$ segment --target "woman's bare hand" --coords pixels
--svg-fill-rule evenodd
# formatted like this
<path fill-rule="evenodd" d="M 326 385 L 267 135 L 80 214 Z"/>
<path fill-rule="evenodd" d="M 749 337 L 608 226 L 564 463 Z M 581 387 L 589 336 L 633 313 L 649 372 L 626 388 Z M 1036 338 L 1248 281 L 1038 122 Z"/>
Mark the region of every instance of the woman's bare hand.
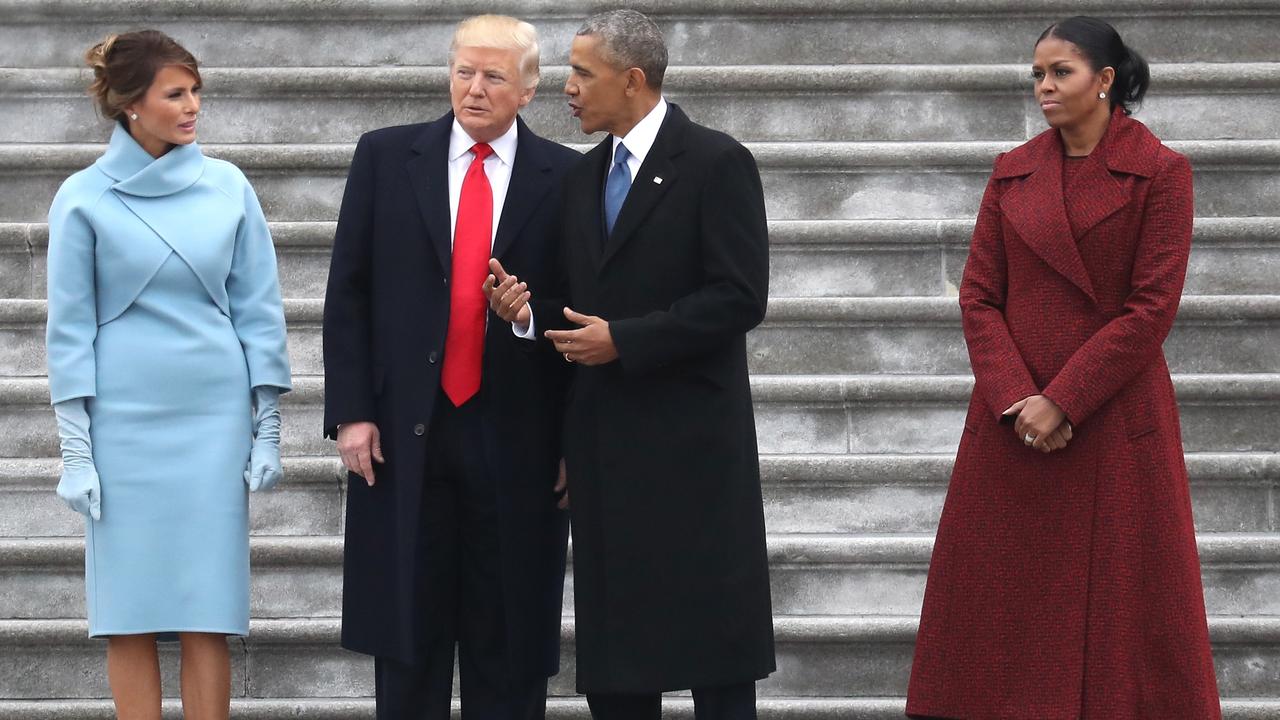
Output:
<path fill-rule="evenodd" d="M 1054 447 L 1060 443 L 1063 448 L 1069 438 L 1062 435 L 1052 436 L 1066 421 L 1065 413 L 1050 399 L 1042 395 L 1035 395 L 1026 399 L 1016 418 L 1014 425 L 1015 435 L 1027 445 L 1043 452 L 1050 452 L 1061 447 Z M 1052 437 L 1053 443 L 1049 444 Z"/>

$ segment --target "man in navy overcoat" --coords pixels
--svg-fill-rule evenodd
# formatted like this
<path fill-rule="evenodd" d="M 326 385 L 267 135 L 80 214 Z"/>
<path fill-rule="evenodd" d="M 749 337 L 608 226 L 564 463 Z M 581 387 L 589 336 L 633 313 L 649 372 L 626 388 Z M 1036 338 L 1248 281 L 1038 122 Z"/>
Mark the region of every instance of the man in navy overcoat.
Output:
<path fill-rule="evenodd" d="M 548 677 L 557 672 L 567 520 L 555 497 L 566 364 L 551 352 L 539 352 L 531 327 L 517 334 L 509 323 L 490 320 L 483 290 L 491 256 L 521 281 L 536 287 L 552 274 L 558 251 L 555 227 L 557 187 L 577 153 L 533 134 L 516 114 L 533 97 L 538 75 L 537 37 L 532 27 L 510 18 L 483 16 L 460 23 L 450 51 L 451 112 L 433 122 L 377 130 L 363 135 L 355 151 L 337 225 L 324 314 L 325 436 L 336 439 L 349 476 L 346 514 L 342 646 L 375 657 L 377 718 L 448 718 L 456 643 L 464 713 L 482 718 L 542 718 Z"/>

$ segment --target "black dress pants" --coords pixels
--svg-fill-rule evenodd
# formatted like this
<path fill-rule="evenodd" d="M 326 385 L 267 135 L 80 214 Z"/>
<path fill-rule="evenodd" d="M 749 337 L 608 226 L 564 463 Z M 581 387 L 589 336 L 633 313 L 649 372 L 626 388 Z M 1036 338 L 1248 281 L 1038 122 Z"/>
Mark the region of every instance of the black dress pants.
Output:
<path fill-rule="evenodd" d="M 756 720 L 756 710 L 755 681 L 731 685 L 697 688 L 692 689 L 696 720 Z M 587 693 L 587 699 L 593 720 L 661 720 L 661 695 L 657 693 L 640 695 L 624 695 Z"/>
<path fill-rule="evenodd" d="M 448 720 L 450 713 L 456 645 L 463 719 L 468 720 L 542 720 L 545 714 L 547 678 L 514 677 L 507 650 L 497 499 L 492 474 L 487 471 L 482 448 L 482 427 L 478 397 L 456 408 L 442 392 L 438 395 L 427 445 L 419 532 L 417 593 L 422 618 L 417 662 L 409 664 L 390 658 L 375 658 L 376 720 Z"/>

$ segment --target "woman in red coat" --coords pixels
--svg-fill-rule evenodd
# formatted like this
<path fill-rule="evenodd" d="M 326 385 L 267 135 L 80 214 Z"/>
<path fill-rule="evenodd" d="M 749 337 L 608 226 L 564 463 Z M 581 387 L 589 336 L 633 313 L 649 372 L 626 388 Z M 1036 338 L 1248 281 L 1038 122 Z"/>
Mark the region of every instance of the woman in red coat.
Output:
<path fill-rule="evenodd" d="M 1051 129 L 997 159 L 979 214 L 960 291 L 963 325 L 976 382 L 932 556 L 907 703 L 908 716 L 971 720 L 1216 720 L 1220 717 L 1176 402 L 1162 346 L 1179 306 L 1194 219 L 1190 164 L 1128 115 L 1148 87 L 1147 64 L 1103 21 L 1078 16 L 1049 27 L 1037 42 L 1033 70 L 1035 94 Z"/>

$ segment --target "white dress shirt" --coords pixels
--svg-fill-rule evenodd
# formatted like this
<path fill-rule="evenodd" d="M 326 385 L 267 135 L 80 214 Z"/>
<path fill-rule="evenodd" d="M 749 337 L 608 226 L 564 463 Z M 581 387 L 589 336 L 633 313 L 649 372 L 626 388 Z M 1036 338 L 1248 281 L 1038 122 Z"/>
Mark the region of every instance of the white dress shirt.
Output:
<path fill-rule="evenodd" d="M 509 130 L 489 144 L 493 151 L 484 161 L 483 166 L 492 194 L 493 214 L 490 240 L 492 249 L 509 186 L 517 148 L 517 126 L 514 122 Z M 471 149 L 476 143 L 455 119 L 452 126 L 448 155 L 448 177 L 451 220 L 450 232 L 451 244 L 455 233 L 462 186 L 467 172 L 474 158 Z M 532 321 L 529 327 L 522 329 L 512 325 L 513 332 L 522 339 L 534 340 L 536 336 Z"/>
<path fill-rule="evenodd" d="M 619 144 L 624 144 L 630 153 L 627 163 L 633 183 L 637 176 L 639 169 L 652 148 L 667 113 L 667 102 L 661 97 L 653 109 L 622 138 L 612 136 L 614 154 L 606 171 L 606 179 L 613 162 Z"/>
<path fill-rule="evenodd" d="M 515 122 L 505 134 L 489 143 L 494 152 L 484 160 L 484 170 L 492 192 L 493 215 L 491 230 L 491 247 L 497 230 L 509 185 L 517 149 L 517 127 Z M 451 242 L 455 232 L 462 187 L 465 176 L 474 158 L 470 151 L 476 143 L 455 118 L 452 126 L 448 155 L 448 179 L 451 220 L 450 231 Z"/>

